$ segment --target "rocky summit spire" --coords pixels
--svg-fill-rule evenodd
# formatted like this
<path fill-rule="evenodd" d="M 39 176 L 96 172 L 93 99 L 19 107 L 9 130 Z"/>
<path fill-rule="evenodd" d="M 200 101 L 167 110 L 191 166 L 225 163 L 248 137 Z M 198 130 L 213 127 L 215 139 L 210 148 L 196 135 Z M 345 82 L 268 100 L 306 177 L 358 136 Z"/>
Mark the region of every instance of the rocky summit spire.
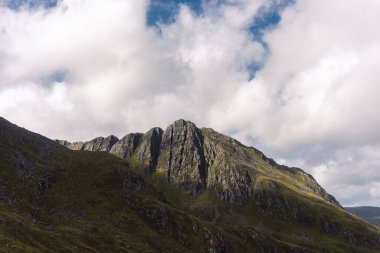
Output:
<path fill-rule="evenodd" d="M 197 128 L 194 123 L 183 120 L 177 120 L 174 123 L 167 127 L 163 135 L 160 154 L 160 161 L 158 164 L 158 171 L 167 175 L 167 181 L 193 193 L 193 194 L 204 191 L 206 189 L 207 173 L 207 165 L 203 149 L 203 136 L 200 129 Z"/>

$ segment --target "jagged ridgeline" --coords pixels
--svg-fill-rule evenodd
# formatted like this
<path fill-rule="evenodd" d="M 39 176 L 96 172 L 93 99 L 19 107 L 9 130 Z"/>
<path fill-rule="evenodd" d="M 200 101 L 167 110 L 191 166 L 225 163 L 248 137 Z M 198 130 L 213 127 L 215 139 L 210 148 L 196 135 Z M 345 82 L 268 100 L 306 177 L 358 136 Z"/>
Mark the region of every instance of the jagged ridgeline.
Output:
<path fill-rule="evenodd" d="M 165 130 L 154 128 L 144 134 L 138 133 L 128 134 L 120 140 L 114 136 L 104 138 L 100 137 L 88 142 L 52 141 L 42 136 L 18 127 L 0 117 L 0 252 L 213 252 L 301 252 L 380 252 L 380 229 L 350 214 L 309 175 L 302 170 L 279 165 L 254 148 L 245 146 L 233 139 L 206 128 L 199 129 L 193 123 L 182 120 L 176 121 Z"/>
<path fill-rule="evenodd" d="M 271 209 L 273 205 L 280 205 L 276 208 L 287 210 L 289 203 L 276 199 L 268 203 L 271 193 L 276 193 L 282 190 L 292 191 L 307 198 L 311 197 L 328 202 L 336 206 L 341 207 L 337 200 L 325 191 L 315 180 L 312 176 L 297 168 L 291 168 L 279 165 L 271 159 L 266 157 L 263 153 L 252 147 L 246 147 L 236 140 L 221 134 L 209 128 L 198 129 L 193 122 L 182 120 L 177 120 L 164 131 L 156 127 L 144 134 L 140 133 L 131 133 L 119 140 L 114 135 L 106 138 L 99 137 L 87 142 L 80 142 L 70 143 L 66 141 L 56 141 L 72 150 L 106 151 L 130 162 L 145 175 L 156 174 L 167 183 L 173 184 L 195 196 L 209 190 L 221 200 L 233 204 L 244 204 L 254 199 L 263 209 Z"/>

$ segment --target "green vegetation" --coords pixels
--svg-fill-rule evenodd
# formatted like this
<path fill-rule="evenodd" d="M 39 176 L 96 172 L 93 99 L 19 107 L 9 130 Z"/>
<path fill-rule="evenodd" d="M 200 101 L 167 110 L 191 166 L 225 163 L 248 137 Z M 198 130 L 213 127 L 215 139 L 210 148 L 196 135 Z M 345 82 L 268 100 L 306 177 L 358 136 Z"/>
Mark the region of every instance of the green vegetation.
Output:
<path fill-rule="evenodd" d="M 376 226 L 380 227 L 380 208 L 378 207 L 364 206 L 360 206 L 362 207 L 345 207 L 346 210 L 351 213 L 367 221 L 372 224 L 376 225 Z"/>
<path fill-rule="evenodd" d="M 307 179 L 297 175 L 295 171 L 272 168 L 254 149 L 243 147 L 245 157 L 256 160 L 255 164 L 249 164 L 242 158 L 228 159 L 229 169 L 244 174 L 247 170 L 254 180 L 251 187 L 256 191 L 249 202 L 242 204 L 231 204 L 219 199 L 210 188 L 196 195 L 173 184 L 167 184 L 165 170 L 158 168 L 155 172 L 145 175 L 144 168 L 148 165 L 147 161 L 139 161 L 133 154 L 128 162 L 105 152 L 71 151 L 41 136 L 17 127 L 0 118 L 0 252 L 277 252 L 356 252 L 367 253 L 380 252 L 380 230 L 355 217 L 318 195 L 307 186 Z M 165 160 L 158 163 L 165 164 Z"/>

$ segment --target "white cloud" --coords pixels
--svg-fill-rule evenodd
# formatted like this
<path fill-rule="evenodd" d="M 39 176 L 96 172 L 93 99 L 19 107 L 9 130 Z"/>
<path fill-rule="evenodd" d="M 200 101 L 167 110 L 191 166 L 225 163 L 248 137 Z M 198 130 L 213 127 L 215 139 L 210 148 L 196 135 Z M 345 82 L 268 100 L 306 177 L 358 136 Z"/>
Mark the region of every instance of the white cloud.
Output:
<path fill-rule="evenodd" d="M 247 28 L 262 5 L 269 6 L 272 1 L 235 0 L 225 5 L 206 4 L 204 13 L 196 16 L 187 6 L 182 6 L 174 23 L 160 26 L 160 33 L 146 25 L 146 10 L 148 2 L 140 0 L 109 0 L 62 0 L 57 7 L 48 10 L 41 8 L 15 11 L 0 6 L 0 115 L 18 124 L 53 138 L 76 140 L 89 139 L 99 135 L 115 134 L 121 136 L 132 131 L 144 131 L 155 125 L 164 127 L 176 119 L 183 118 L 195 121 L 199 126 L 209 126 L 239 138 L 248 144 L 253 144 L 290 165 L 299 165 L 315 175 L 322 184 L 345 204 L 362 203 L 380 203 L 378 191 L 380 176 L 380 133 L 377 129 L 380 125 L 380 78 L 377 72 L 380 67 L 380 35 L 378 31 L 380 5 L 377 0 L 350 1 L 333 0 L 326 3 L 315 0 L 300 0 L 286 9 L 278 27 L 263 33 L 270 50 L 265 66 L 252 81 L 248 81 L 247 65 L 265 59 L 265 50 L 261 44 L 253 40 Z M 63 72 L 65 79 L 58 83 L 53 77 L 55 72 Z"/>
<path fill-rule="evenodd" d="M 318 164 L 311 170 L 316 179 L 322 184 L 325 185 L 330 192 L 334 192 L 340 199 L 343 203 L 347 203 L 350 205 L 364 205 L 367 203 L 377 203 L 379 199 L 379 187 L 380 175 L 379 171 L 380 157 L 380 145 L 375 146 L 358 146 L 350 148 L 344 148 L 335 150 L 329 154 L 328 161 L 324 163 L 321 161 L 313 161 Z"/>
<path fill-rule="evenodd" d="M 370 195 L 374 198 L 379 199 L 380 197 L 380 183 L 373 183 L 371 186 L 370 191 L 369 189 Z"/>

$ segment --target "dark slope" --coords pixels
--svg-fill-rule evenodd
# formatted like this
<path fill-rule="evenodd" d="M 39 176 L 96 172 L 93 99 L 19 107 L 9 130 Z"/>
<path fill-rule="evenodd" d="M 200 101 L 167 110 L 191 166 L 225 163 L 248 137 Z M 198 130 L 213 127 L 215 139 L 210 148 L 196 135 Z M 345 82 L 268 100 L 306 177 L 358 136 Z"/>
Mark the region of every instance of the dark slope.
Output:
<path fill-rule="evenodd" d="M 142 175 L 166 196 L 169 202 L 181 209 L 223 227 L 237 226 L 252 228 L 270 236 L 293 248 L 293 252 L 298 248 L 306 248 L 329 252 L 356 252 L 355 246 L 366 245 L 372 253 L 379 249 L 380 237 L 377 229 L 345 212 L 338 202 L 317 183 L 312 176 L 299 169 L 279 165 L 259 151 L 251 147 L 247 147 L 233 139 L 206 128 L 200 129 L 190 122 L 182 120 L 178 120 L 164 130 L 154 128 L 145 134 L 129 134 L 115 144 L 118 151 L 112 153 L 130 162 L 134 170 Z M 65 146 L 74 149 L 82 149 L 86 146 L 90 146 L 93 141 L 83 143 L 66 143 Z"/>
<path fill-rule="evenodd" d="M 362 218 L 370 223 L 380 227 L 380 208 L 378 207 L 365 206 L 361 206 L 359 207 L 345 207 L 346 210 L 351 213 L 361 218 Z"/>
<path fill-rule="evenodd" d="M 191 122 L 178 121 L 163 131 L 157 127 L 145 134 L 134 134 L 120 140 L 113 137 L 97 139 L 96 145 L 84 144 L 92 151 L 99 147 L 106 152 L 72 151 L 48 139 L 18 127 L 0 118 L 0 251 L 7 252 L 378 252 L 380 248 L 380 235 L 378 229 L 349 214 L 308 175 L 298 169 L 279 166 L 255 149 L 246 147 L 234 140 L 208 129 L 198 129 Z M 114 152 L 126 160 L 110 155 L 107 151 Z"/>
<path fill-rule="evenodd" d="M 112 155 L 103 152 L 71 151 L 46 138 L 17 127 L 0 118 L 0 252 L 228 252 L 230 247 L 222 231 L 215 226 L 174 208 L 168 204 L 163 195 L 159 193 L 141 177 L 132 171 L 128 163 Z M 266 250 L 272 246 L 263 236 L 259 236 L 257 241 L 236 243 L 234 247 L 251 247 Z M 259 234 L 254 231 L 240 231 L 255 236 Z"/>

